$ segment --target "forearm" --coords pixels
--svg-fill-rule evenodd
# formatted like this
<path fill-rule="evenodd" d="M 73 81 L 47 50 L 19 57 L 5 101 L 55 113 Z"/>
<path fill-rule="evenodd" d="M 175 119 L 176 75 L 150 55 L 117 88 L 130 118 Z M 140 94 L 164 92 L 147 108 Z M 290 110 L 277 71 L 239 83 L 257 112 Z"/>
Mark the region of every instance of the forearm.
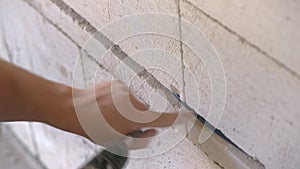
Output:
<path fill-rule="evenodd" d="M 0 60 L 0 121 L 35 121 L 47 123 L 58 128 L 78 134 L 84 135 L 76 116 L 72 101 L 72 88 L 67 86 L 49 81 L 32 74 L 7 62 Z"/>
<path fill-rule="evenodd" d="M 99 111 L 89 106 L 94 105 L 95 100 L 98 105 L 102 115 L 100 118 L 105 118 L 106 122 L 119 133 L 114 139 L 120 139 L 119 134 L 126 135 L 145 127 L 164 127 L 171 126 L 177 118 L 178 112 L 168 113 L 162 113 L 150 111 L 130 93 L 128 88 L 124 84 L 119 81 L 114 81 L 98 84 L 93 87 L 85 89 L 76 89 L 41 78 L 11 64 L 0 60 L 0 122 L 7 121 L 34 121 L 46 123 L 62 130 L 78 134 L 89 138 L 81 126 L 74 108 L 73 99 L 73 91 L 75 91 L 75 96 L 77 101 L 77 105 L 80 109 L 88 112 L 78 112 L 89 118 L 84 118 L 93 121 L 94 113 Z M 96 125 L 91 127 L 91 133 L 98 133 L 97 138 L 108 141 L 112 138 L 113 133 L 107 134 L 113 130 L 107 130 L 106 123 L 103 123 L 103 128 L 95 128 Z M 154 130 L 147 130 L 139 137 L 149 137 L 155 134 Z M 114 103 L 123 103 L 122 108 L 122 115 L 118 110 Z M 192 112 L 181 117 L 186 119 L 194 117 Z M 138 121 L 130 121 L 133 117 Z M 103 138 L 98 137 L 98 135 L 103 136 Z M 103 119 L 99 122 L 105 121 Z M 94 119 L 99 119 L 95 117 Z"/>
<path fill-rule="evenodd" d="M 40 112 L 41 110 L 41 106 L 45 108 L 49 106 L 45 98 L 49 98 L 51 102 L 53 93 L 50 92 L 55 85 L 28 72 L 4 61 L 0 61 L 0 82 L 1 80 L 0 88 L 1 92 L 0 97 L 0 121 L 16 121 L 20 120 L 41 121 L 44 113 Z"/>

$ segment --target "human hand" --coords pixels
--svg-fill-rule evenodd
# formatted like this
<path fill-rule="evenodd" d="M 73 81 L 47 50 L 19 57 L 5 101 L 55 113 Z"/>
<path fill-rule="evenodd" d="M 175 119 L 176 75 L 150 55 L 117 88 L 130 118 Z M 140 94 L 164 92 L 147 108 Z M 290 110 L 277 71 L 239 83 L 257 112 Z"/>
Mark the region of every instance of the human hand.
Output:
<path fill-rule="evenodd" d="M 51 117 L 46 117 L 46 123 L 63 130 L 81 135 L 100 145 L 104 146 L 113 141 L 118 141 L 122 140 L 132 133 L 139 133 L 133 137 L 144 138 L 149 138 L 154 136 L 158 132 L 153 128 L 160 127 L 168 127 L 176 123 L 183 123 L 192 118 L 193 116 L 191 112 L 183 112 L 183 115 L 179 116 L 179 112 L 158 112 L 150 111 L 144 104 L 139 101 L 130 93 L 128 88 L 121 81 L 111 81 L 109 82 L 101 83 L 86 89 L 73 89 L 72 94 L 64 94 L 68 97 L 57 98 L 56 104 L 52 106 L 56 107 L 57 111 L 50 113 Z"/>
<path fill-rule="evenodd" d="M 0 99 L 0 122 L 5 121 L 34 121 L 46 123 L 62 130 L 78 134 L 90 139 L 98 144 L 104 145 L 112 141 L 124 139 L 128 134 L 139 133 L 138 137 L 146 138 L 156 135 L 156 130 L 148 128 L 159 127 L 164 127 L 171 126 L 175 121 L 179 114 L 178 112 L 162 113 L 155 112 L 148 110 L 146 106 L 140 102 L 131 94 L 126 86 L 119 81 L 115 81 L 98 84 L 90 88 L 84 89 L 77 89 L 50 81 L 37 76 L 4 61 L 0 61 L 0 71 L 2 82 L 0 86 L 3 90 L 0 92 L 3 99 Z M 182 117 L 193 117 L 191 113 Z"/>
<path fill-rule="evenodd" d="M 110 82 L 102 83 L 86 89 L 77 90 L 73 92 L 75 108 L 78 118 L 84 130 L 90 139 L 99 144 L 104 145 L 108 142 L 121 139 L 134 132 L 139 131 L 136 137 L 143 138 L 153 137 L 156 133 L 156 131 L 153 127 L 167 127 L 173 125 L 179 114 L 178 112 L 167 112 L 162 113 L 150 111 L 144 104 L 139 101 L 130 93 L 128 88 L 121 81 L 112 81 Z M 192 116 L 192 113 L 186 112 L 184 116 L 181 116 L 180 123 Z M 140 130 L 145 128 L 147 130 Z"/>

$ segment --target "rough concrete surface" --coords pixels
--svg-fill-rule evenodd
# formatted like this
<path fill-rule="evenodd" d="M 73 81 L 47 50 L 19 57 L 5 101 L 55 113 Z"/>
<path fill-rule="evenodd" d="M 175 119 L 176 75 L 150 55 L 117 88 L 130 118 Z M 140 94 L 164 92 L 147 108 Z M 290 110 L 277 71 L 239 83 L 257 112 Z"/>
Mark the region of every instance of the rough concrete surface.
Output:
<path fill-rule="evenodd" d="M 46 78 L 66 84 L 71 85 L 72 81 L 72 73 L 77 62 L 75 87 L 88 87 L 95 83 L 117 78 L 129 84 L 130 89 L 140 100 L 149 105 L 152 110 L 176 110 L 165 100 L 160 98 L 149 84 L 137 77 L 131 78 L 134 73 L 126 64 L 118 59 L 111 51 L 100 57 L 98 52 L 105 47 L 90 36 L 90 24 L 99 29 L 109 22 L 122 17 L 145 12 L 159 12 L 181 17 L 191 22 L 209 38 L 217 49 L 224 67 L 227 85 L 227 91 L 225 109 L 218 128 L 248 155 L 262 163 L 267 168 L 296 168 L 300 165 L 298 160 L 300 153 L 300 138 L 297 132 L 300 128 L 299 123 L 299 96 L 300 90 L 298 49 L 299 35 L 297 30 L 299 11 L 295 2 L 289 1 L 284 6 L 279 2 L 237 2 L 183 1 L 99 1 L 91 0 L 87 1 L 67 0 L 18 0 L 14 1 L 2 0 L 0 4 L 0 55 L 6 59 Z M 186 46 L 173 39 L 154 35 L 143 35 L 129 38 L 118 44 L 135 62 L 144 67 L 167 88 L 176 90 L 185 101 L 201 115 L 207 116 L 212 97 L 208 73 L 203 62 Z M 22 123 L 11 127 L 18 137 L 24 137 L 23 143 L 49 168 L 75 168 L 101 149 L 79 137 L 62 132 L 42 124 L 34 124 Z M 206 149 L 205 145 L 199 145 L 196 140 L 199 129 L 191 135 L 175 148 L 163 155 L 146 159 L 131 159 L 127 168 L 218 168 L 199 148 Z M 163 49 L 169 53 L 160 54 L 145 51 L 154 48 Z M 195 75 L 198 86 L 194 85 L 193 75 Z M 163 72 L 152 67 L 167 70 Z M 18 128 L 24 128 L 24 132 L 20 132 Z M 161 140 L 155 140 L 153 146 Z M 167 146 L 174 143 L 162 143 Z M 178 21 L 178 31 L 181 26 Z"/>
<path fill-rule="evenodd" d="M 227 97 L 225 109 L 219 127 L 224 133 L 246 152 L 260 161 L 268 168 L 276 168 L 279 166 L 283 168 L 293 168 L 299 165 L 298 159 L 300 151 L 299 142 L 300 138 L 295 129 L 299 129 L 300 127 L 298 122 L 299 116 L 298 110 L 299 104 L 300 82 L 298 78 L 263 55 L 253 48 L 242 41 L 237 37 L 207 17 L 200 11 L 191 4 L 183 2 L 181 6 L 183 18 L 189 20 L 207 35 L 220 53 L 226 75 L 227 87 L 226 93 Z M 184 55 L 187 61 L 197 57 L 191 51 L 186 49 Z M 194 70 L 196 74 L 202 74 L 203 70 L 201 66 Z M 196 65 L 200 65 L 196 62 L 192 62 L 191 66 Z M 192 99 L 186 102 L 194 104 Z M 189 98 L 187 91 L 186 97 Z M 204 83 L 206 81 L 199 79 Z"/>
<path fill-rule="evenodd" d="M 13 123 L 2 124 L 5 126 L 9 126 L 12 132 L 14 132 L 16 137 L 24 143 L 32 154 L 33 156 L 37 156 L 38 155 L 38 151 L 35 139 L 35 136 L 33 132 L 32 131 L 32 125 L 34 124 L 27 122 L 11 122 Z M 21 131 L 23 132 L 20 132 Z"/>
<path fill-rule="evenodd" d="M 26 168 L 35 169 L 41 169 L 43 168 L 33 157 L 30 153 L 26 151 L 26 148 L 22 147 L 24 145 L 20 145 L 20 144 L 12 134 L 10 131 L 2 129 L 2 126 L 0 126 L 0 137 L 0 162 L 1 168 L 6 169 L 14 168 L 15 169 L 22 169 Z"/>
<path fill-rule="evenodd" d="M 31 7 L 22 1 L 15 2 L 1 1 L 6 10 L 16 11 L 9 15 L 2 9 L 3 15 L 1 22 L 7 31 L 12 31 L 7 28 L 16 27 L 19 34 L 24 34 L 20 41 L 28 39 L 32 36 L 34 38 L 24 50 L 23 57 L 32 59 L 32 71 L 46 78 L 70 85 L 69 74 L 73 71 L 76 57 L 80 55 L 78 44 L 83 36 L 79 37 L 75 43 L 71 40 L 60 30 L 54 25 L 50 23 Z M 36 153 L 36 156 L 49 168 L 75 168 L 79 166 L 86 160 L 90 158 L 95 152 L 100 151 L 98 147 L 86 141 L 79 137 L 57 130 L 45 125 L 37 123 L 32 124 L 27 131 L 28 123 L 19 123 L 18 126 L 10 125 L 14 130 L 15 133 L 20 133 L 17 127 L 23 127 L 28 135 L 34 134 L 35 150 L 31 153 Z M 186 166 L 189 168 L 218 168 L 210 159 L 197 148 L 185 139 L 183 146 L 178 147 L 162 156 L 158 156 L 154 158 L 142 160 L 130 160 L 128 168 L 154 168 L 165 168 Z M 88 87 L 94 79 L 95 69 L 100 67 L 88 58 L 84 57 L 78 62 L 80 62 L 84 68 L 83 75 L 79 75 L 82 79 L 76 80 L 76 83 L 84 79 Z M 111 75 L 100 68 L 98 70 L 100 73 L 96 80 L 98 82 L 111 79 Z M 29 138 L 22 142 L 29 147 L 33 147 L 32 142 Z M 113 69 L 112 60 L 107 59 L 103 61 L 108 63 L 109 69 Z M 142 95 L 137 93 L 142 100 L 148 98 L 147 94 Z M 19 20 L 18 24 L 23 24 L 24 26 L 15 26 L 14 19 Z M 13 36 L 13 31 L 9 37 L 11 41 L 17 40 Z M 26 17 L 30 17 L 32 19 L 24 19 L 25 15 L 20 15 L 20 13 L 27 13 Z M 186 158 L 192 159 L 192 161 L 183 160 Z M 14 47 L 13 43 L 9 43 L 10 47 Z M 60 67 L 66 68 L 62 72 Z M 32 34 L 27 34 L 24 32 L 32 32 Z M 151 90 L 149 85 L 146 90 Z M 136 88 L 135 91 L 143 92 Z M 50 35 L 45 39 L 44 35 Z M 72 25 L 76 28 L 76 23 Z M 203 162 L 198 164 L 199 160 Z M 20 134 L 20 137 L 25 134 Z M 61 53 L 58 51 L 65 51 Z M 16 57 L 14 54 L 12 58 Z"/>
<path fill-rule="evenodd" d="M 286 1 L 274 0 L 259 1 L 261 0 L 246 1 L 232 0 L 233 1 L 205 0 L 183 0 L 186 2 L 198 8 L 203 14 L 212 19 L 219 25 L 227 29 L 244 40 L 248 44 L 255 48 L 265 56 L 268 57 L 274 58 L 278 64 L 289 70 L 296 73 L 299 78 L 300 72 L 299 64 L 300 60 L 298 56 L 300 51 L 300 32 L 299 34 L 300 23 L 299 19 L 300 15 L 299 11 L 300 9 L 300 5 L 299 1 L 289 0 Z"/>

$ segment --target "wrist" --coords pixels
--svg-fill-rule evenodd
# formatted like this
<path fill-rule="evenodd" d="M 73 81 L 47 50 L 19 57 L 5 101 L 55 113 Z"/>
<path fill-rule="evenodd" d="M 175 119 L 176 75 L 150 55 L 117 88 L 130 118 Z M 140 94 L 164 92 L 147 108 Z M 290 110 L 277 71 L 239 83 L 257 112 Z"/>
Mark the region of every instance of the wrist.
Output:
<path fill-rule="evenodd" d="M 62 130 L 80 135 L 86 137 L 87 137 L 86 133 L 83 130 L 77 117 L 73 102 L 73 93 L 72 95 L 73 90 L 81 90 L 79 89 L 72 89 L 71 87 L 64 85 L 59 84 L 55 84 L 53 87 L 50 98 L 54 98 L 52 102 L 47 102 L 42 116 L 39 121 L 45 123 Z"/>
<path fill-rule="evenodd" d="M 55 124 L 64 119 L 65 117 L 63 116 L 66 116 L 72 112 L 72 88 L 61 84 L 49 83 L 51 84 L 47 85 L 46 84 L 47 92 L 44 96 L 43 99 L 40 99 L 39 108 L 36 112 L 38 114 L 38 120 L 45 123 L 50 124 Z"/>

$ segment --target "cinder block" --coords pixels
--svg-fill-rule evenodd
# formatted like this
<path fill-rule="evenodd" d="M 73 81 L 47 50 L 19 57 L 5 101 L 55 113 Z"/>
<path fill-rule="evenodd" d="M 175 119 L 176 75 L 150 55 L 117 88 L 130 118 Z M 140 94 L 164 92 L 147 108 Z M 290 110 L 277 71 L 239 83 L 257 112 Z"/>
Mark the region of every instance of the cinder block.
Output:
<path fill-rule="evenodd" d="M 1 27 L 0 32 L 0 38 L 1 36 L 0 45 L 0 58 L 3 60 L 8 61 L 12 60 L 11 55 L 9 52 L 10 52 L 10 50 L 8 46 L 7 40 L 6 39 L 6 35 L 5 35 L 3 27 Z M 2 19 L 0 23 L 2 24 Z"/>
<path fill-rule="evenodd" d="M 142 13 L 149 12 L 159 12 L 171 14 L 177 16 L 177 11 L 178 9 L 174 0 L 170 1 L 158 1 L 160 0 L 150 1 L 145 0 L 139 1 L 133 1 L 135 0 L 125 1 L 118 0 L 110 1 L 98 1 L 92 0 L 84 2 L 79 2 L 72 0 L 64 0 L 65 3 L 72 8 L 77 12 L 84 18 L 97 28 L 100 29 L 108 23 L 113 20 L 126 16 Z"/>
<path fill-rule="evenodd" d="M 14 134 L 18 139 L 18 140 L 24 144 L 24 145 L 30 152 L 34 156 L 38 156 L 37 148 L 35 144 L 34 135 L 32 132 L 31 124 L 28 122 L 13 122 L 9 123 L 4 124 L 9 127 Z"/>
<path fill-rule="evenodd" d="M 183 48 L 183 58 L 184 70 L 185 96 L 185 100 L 192 108 L 196 109 L 198 113 L 200 113 L 203 117 L 207 118 L 208 113 L 212 99 L 212 95 L 210 77 L 209 73 L 200 58 L 199 53 L 197 53 L 197 54 L 186 45 L 184 45 Z"/>
<path fill-rule="evenodd" d="M 200 169 L 198 168 L 205 169 L 220 169 L 221 167 L 217 165 L 210 159 L 201 151 L 200 152 L 199 148 L 194 145 L 190 143 L 188 139 L 183 139 L 176 147 L 162 154 L 156 156 L 144 158 L 131 158 L 128 162 L 127 166 L 125 167 L 126 169 L 137 168 L 143 169 L 162 168 L 172 168 L 176 169 L 183 168 Z"/>
<path fill-rule="evenodd" d="M 83 47 L 86 42 L 92 35 L 90 35 L 87 31 L 83 31 L 85 26 L 84 22 L 81 21 L 83 20 L 78 20 L 74 14 L 72 16 L 71 8 L 66 4 L 62 1 L 58 0 L 25 0 L 25 2 L 29 4 L 31 6 L 39 13 L 40 13 L 47 22 L 51 22 L 56 28 L 67 33 L 65 36 L 68 36 L 74 43 Z M 79 3 L 81 2 L 77 2 L 77 4 Z"/>
<path fill-rule="evenodd" d="M 89 21 L 89 17 L 84 15 L 92 15 L 90 12 L 96 10 L 102 12 L 94 12 L 95 15 L 99 15 L 100 18 L 96 20 L 95 24 L 92 19 L 91 22 L 96 27 L 100 28 L 110 21 L 114 20 L 123 16 L 127 16 L 131 14 L 137 14 L 137 13 L 150 11 L 155 12 L 162 12 L 167 13 L 172 15 L 176 15 L 177 9 L 178 11 L 175 1 L 165 2 L 159 2 L 155 3 L 147 1 L 133 2 L 125 2 L 123 5 L 121 1 L 105 2 L 97 2 L 84 3 L 84 4 L 73 1 L 65 1 L 66 4 L 75 9 L 75 11 L 82 15 Z M 96 59 L 101 60 L 97 55 L 95 55 L 90 46 L 92 40 L 88 40 L 87 36 L 84 35 L 83 31 L 78 31 L 76 22 L 81 19 L 73 15 L 71 17 L 65 17 L 65 14 L 63 12 L 70 14 L 69 9 L 67 10 L 65 5 L 63 5 L 60 2 L 58 5 L 62 11 L 57 11 L 57 10 L 50 1 L 44 1 L 40 2 L 34 1 L 28 1 L 34 6 L 42 13 L 53 21 L 59 27 L 63 29 L 74 41 L 80 45 L 92 56 Z M 103 61 L 108 70 L 118 64 L 118 60 L 112 62 L 113 58 L 109 58 L 108 62 Z M 107 9 L 110 17 L 107 17 L 106 14 L 99 14 Z M 140 38 L 139 42 L 145 46 L 146 43 L 141 40 L 144 38 Z M 164 42 L 172 45 L 175 41 L 171 41 L 169 42 L 165 40 Z M 130 43 L 126 44 L 123 42 L 122 48 L 123 48 Z M 75 21 L 75 24 L 71 25 L 70 20 Z M 154 38 L 153 40 L 157 41 L 163 38 Z M 103 5 L 103 3 L 110 3 L 107 5 Z M 55 13 L 59 13 L 59 12 L 63 14 L 52 14 Z M 96 48 L 102 48 L 96 45 Z M 57 4 L 57 1 L 53 1 L 53 2 Z M 64 18 L 65 22 L 60 18 Z M 100 21 L 104 23 L 99 24 Z M 87 8 L 90 11 L 86 11 Z M 85 44 L 86 41 L 89 44 Z M 150 46 L 150 43 L 146 44 Z M 179 69 L 182 66 L 178 66 Z M 160 4 L 162 5 L 157 5 L 157 3 Z M 96 51 L 99 49 L 94 49 Z M 183 89 L 179 89 L 180 91 Z"/>
<path fill-rule="evenodd" d="M 299 164 L 298 156 L 300 148 L 298 143 L 300 138 L 296 131 L 300 128 L 298 123 L 299 115 L 298 111 L 299 107 L 299 103 L 300 83 L 299 79 L 285 69 L 281 67 L 272 60 L 260 53 L 255 49 L 242 41 L 236 35 L 220 26 L 214 21 L 204 15 L 196 8 L 188 3 L 183 2 L 181 8 L 183 18 L 191 22 L 208 37 L 212 41 L 219 53 L 223 64 L 227 82 L 226 93 L 226 102 L 225 109 L 220 122 L 218 126 L 224 134 L 251 156 L 257 159 L 268 168 L 296 168 Z M 184 52 L 184 58 L 187 68 L 196 56 L 192 53 Z M 202 69 L 201 65 L 195 69 L 194 73 L 198 75 L 206 72 Z M 192 99 L 187 99 L 189 105 L 196 105 Z M 194 98 L 193 94 L 185 96 L 188 97 Z M 190 79 L 185 79 L 186 83 L 189 83 Z M 195 90 L 188 87 L 186 90 Z M 204 85 L 209 85 L 206 81 Z M 201 92 L 202 88 L 197 88 Z M 199 113 L 202 110 L 198 109 Z"/>
<path fill-rule="evenodd" d="M 5 53 L 3 51 L 1 55 L 0 54 L 0 59 L 7 61 L 9 61 L 9 59 Z M 2 49 L 3 49 L 3 48 L 2 47 Z"/>
<path fill-rule="evenodd" d="M 15 9 L 10 6 L 6 6 L 7 2 L 5 1 L 1 1 L 1 8 L 0 12 L 1 16 L 0 21 L 1 26 L 0 29 L 0 36 L 1 40 L 0 41 L 1 55 L 6 58 L 5 60 L 13 63 L 23 68 L 28 70 L 32 70 L 31 58 L 29 57 L 24 57 L 24 56 L 27 52 L 28 39 L 24 38 L 25 36 L 21 30 L 15 31 L 17 30 L 11 29 L 14 28 L 23 27 L 23 24 L 20 17 L 18 18 L 13 19 L 13 17 L 17 14 L 15 13 L 11 15 L 10 16 L 10 11 Z M 18 11 L 18 15 L 26 16 L 26 12 L 24 11 Z"/>
<path fill-rule="evenodd" d="M 85 51 L 81 51 L 81 60 L 84 74 L 85 78 L 86 87 L 91 87 L 97 84 L 98 83 L 109 81 L 113 80 L 114 79 L 112 75 L 108 72 L 109 70 L 101 68 L 101 67 L 98 63 L 93 60 L 92 56 L 88 55 L 89 54 Z"/>
<path fill-rule="evenodd" d="M 243 1 L 235 0 L 231 1 L 207 0 L 187 0 L 211 17 L 215 19 L 227 28 L 240 35 L 247 40 L 254 44 L 259 48 L 268 53 L 272 57 L 281 62 L 294 71 L 300 74 L 300 68 L 299 64 L 300 60 L 298 56 L 300 51 L 300 45 L 299 20 L 300 15 L 299 10 L 300 5 L 299 1 L 288 0 L 283 2 L 279 0 L 273 1 L 274 0 L 261 1 L 257 0 L 253 1 Z"/>
<path fill-rule="evenodd" d="M 180 44 L 179 42 L 173 39 L 162 36 L 156 35 L 142 35 L 129 38 L 119 44 L 122 49 L 138 64 L 142 66 L 148 70 L 157 80 L 170 90 L 174 89 L 176 93 L 177 93 L 183 97 L 182 65 L 181 61 Z M 138 75 L 132 75 L 133 79 L 127 79 L 127 82 L 131 81 L 130 84 L 133 88 L 137 94 L 137 96 L 145 98 L 148 105 L 164 105 L 159 103 L 160 98 L 151 98 L 151 95 L 159 91 L 152 88 L 151 83 L 149 84 L 142 78 L 144 77 L 138 78 Z M 123 66 L 120 63 L 119 67 L 115 67 L 114 71 L 118 75 L 119 72 L 132 72 L 132 70 L 126 70 L 127 66 Z M 164 111 L 158 106 L 156 110 Z M 165 101 L 161 102 L 168 105 L 169 103 Z"/>
<path fill-rule="evenodd" d="M 79 136 L 59 130 L 47 125 L 39 123 L 35 123 L 33 126 L 36 139 L 38 147 L 39 155 L 42 162 L 49 168 L 57 169 L 62 168 L 76 168 L 83 164 L 86 160 L 91 158 L 96 152 L 92 149 L 91 143 L 87 140 Z"/>
<path fill-rule="evenodd" d="M 102 5 L 97 3 L 96 4 L 92 2 L 85 4 L 89 6 L 83 8 L 83 4 L 77 2 L 71 1 L 65 1 L 65 3 L 69 5 L 73 8 L 79 13 L 84 16 L 81 12 L 89 8 L 89 12 L 95 10 L 94 8 L 98 8 L 97 11 L 104 11 L 109 10 L 110 20 L 111 21 L 120 17 L 125 16 L 132 14 L 149 11 L 153 11 L 162 12 L 174 15 L 176 15 L 177 10 L 175 1 L 165 2 L 159 2 L 160 5 L 154 4 L 156 3 L 146 1 L 134 2 L 126 2 L 126 4 L 122 4 L 121 1 L 117 1 L 111 2 L 109 6 Z M 90 46 L 92 40 L 88 40 L 88 35 L 85 35 L 85 31 L 79 31 L 78 26 L 76 22 L 81 19 L 71 14 L 71 18 L 65 16 L 64 12 L 70 14 L 69 10 L 67 10 L 65 6 L 60 3 L 59 7 L 60 7 L 62 11 L 60 11 L 55 7 L 51 1 L 46 0 L 41 2 L 33 1 L 29 1 L 33 6 L 47 17 L 51 19 L 57 26 L 61 28 L 78 44 L 83 46 L 88 53 L 96 59 L 101 60 L 102 58 L 98 59 L 92 50 Z M 118 59 L 114 62 L 112 58 L 109 58 L 108 62 L 104 62 L 107 69 L 113 68 L 118 63 Z M 101 27 L 105 25 L 105 24 L 98 24 L 98 21 L 106 20 L 106 15 L 101 14 L 101 18 L 95 23 L 91 22 L 95 27 Z M 164 43 L 174 45 L 174 41 L 170 41 L 169 39 L 162 42 Z M 139 37 L 139 43 L 145 46 L 146 42 L 143 42 L 142 38 Z M 132 40 L 129 42 L 123 43 L 122 48 L 129 44 Z M 163 38 L 153 38 L 152 41 L 157 41 Z M 97 46 L 94 48 L 101 48 L 101 46 Z M 100 14 L 99 12 L 95 12 L 96 15 Z M 70 21 L 74 21 L 73 26 Z M 162 44 L 163 43 L 154 42 L 158 44 Z M 52 14 L 54 13 L 62 13 L 60 14 Z M 123 9 L 121 10 L 118 9 L 123 7 Z M 177 45 L 177 52 L 179 51 Z M 85 19 L 89 19 L 87 16 Z M 151 45 L 149 42 L 147 45 Z M 95 4 L 92 6 L 88 5 Z M 148 37 L 143 39 L 150 38 Z M 95 49 L 96 52 L 98 49 Z M 181 66 L 178 66 L 179 69 Z M 56 1 L 52 1 L 55 3 Z M 108 21 L 104 21 L 107 23 Z M 88 42 L 88 44 L 84 43 Z"/>
<path fill-rule="evenodd" d="M 1 168 L 7 168 L 5 169 L 11 168 L 18 169 L 22 168 L 39 169 L 44 168 L 36 159 L 36 158 L 31 155 L 24 147 L 23 145 L 20 145 L 19 139 L 16 139 L 16 138 L 8 127 L 1 126 L 0 142 L 0 147 L 1 151 L 0 156 L 1 164 Z"/>
<path fill-rule="evenodd" d="M 7 61 L 9 61 L 9 57 L 8 59 L 7 55 L 3 54 L 1 54 L 0 59 Z M 4 53 L 4 52 L 3 51 L 3 53 Z"/>
<path fill-rule="evenodd" d="M 52 25 L 47 22 L 31 7 L 23 1 L 12 2 L 2 1 L 4 8 L 1 12 L 5 12 L 1 18 L 7 21 L 3 26 L 5 26 L 7 31 L 5 32 L 9 38 L 9 45 L 17 49 L 12 51 L 17 53 L 16 62 L 26 66 L 26 63 L 17 60 L 17 57 L 31 63 L 27 64 L 33 68 L 32 72 L 52 80 L 70 85 L 72 84 L 72 74 L 77 60 L 79 57 L 79 48 L 73 43 L 61 32 Z M 83 82 L 83 77 L 82 74 L 74 80 Z M 20 41 L 20 43 L 12 43 L 15 41 Z M 80 64 L 76 65 L 80 69 Z M 22 52 L 18 53 L 18 50 Z M 8 32 L 10 29 L 11 33 Z"/>

